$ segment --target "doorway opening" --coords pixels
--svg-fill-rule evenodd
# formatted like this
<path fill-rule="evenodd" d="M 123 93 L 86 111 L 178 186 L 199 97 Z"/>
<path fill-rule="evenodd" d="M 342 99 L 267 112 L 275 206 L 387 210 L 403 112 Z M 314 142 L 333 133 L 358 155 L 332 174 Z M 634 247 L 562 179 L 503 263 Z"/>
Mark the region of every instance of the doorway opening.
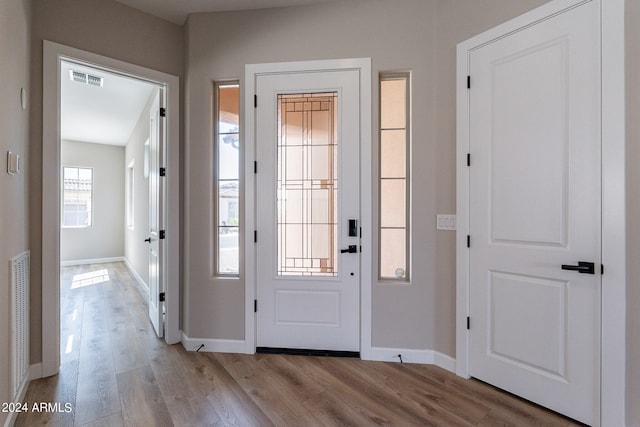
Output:
<path fill-rule="evenodd" d="M 156 317 L 152 322 L 157 332 L 170 344 L 180 342 L 179 319 L 179 129 L 178 77 L 54 43 L 44 41 L 43 129 L 43 210 L 42 263 L 43 286 L 42 291 L 42 377 L 56 374 L 60 365 L 60 355 L 66 351 L 69 338 L 60 339 L 61 318 L 60 284 L 61 262 L 82 261 L 96 265 L 95 261 L 123 261 L 126 257 L 141 281 L 149 284 L 149 294 Z M 134 86 L 115 90 L 114 102 L 120 113 L 130 111 L 132 123 L 120 137 L 110 133 L 119 127 L 112 122 L 92 123 L 86 106 L 65 111 L 62 103 L 79 103 L 72 90 L 65 99 L 64 84 L 74 84 L 75 92 L 94 90 L 88 101 L 97 104 L 97 116 L 106 117 L 105 102 L 99 102 L 100 91 L 113 90 L 117 79 Z M 98 234 L 105 211 L 118 219 L 120 232 L 111 230 L 110 234 L 120 235 L 121 253 L 107 251 L 118 239 Z M 104 280 L 109 273 L 97 268 L 75 281 L 76 286 Z M 131 247 L 124 249 L 127 240 L 142 252 L 146 246 L 150 258 L 155 255 L 156 262 L 134 260 L 136 251 Z M 117 173 L 109 175 L 105 150 L 115 155 Z M 128 197 L 128 192 L 134 192 L 147 185 L 149 189 L 148 202 L 139 200 L 135 193 Z M 130 139 L 135 141 L 136 159 L 129 158 L 125 146 Z M 139 91 L 139 104 L 131 111 L 131 98 L 124 95 Z M 142 207 L 147 206 L 148 226 L 140 222 L 145 213 Z M 119 148 L 99 144 L 118 142 L 123 145 Z M 80 136 L 84 126 L 89 132 L 93 137 Z M 78 127 L 66 126 L 68 117 Z M 101 205 L 100 199 L 106 196 L 109 200 Z M 95 234 L 77 237 L 84 232 Z M 82 248 L 88 241 L 92 246 Z M 147 245 L 145 237 L 153 242 Z M 150 125 L 154 119 L 156 128 Z"/>

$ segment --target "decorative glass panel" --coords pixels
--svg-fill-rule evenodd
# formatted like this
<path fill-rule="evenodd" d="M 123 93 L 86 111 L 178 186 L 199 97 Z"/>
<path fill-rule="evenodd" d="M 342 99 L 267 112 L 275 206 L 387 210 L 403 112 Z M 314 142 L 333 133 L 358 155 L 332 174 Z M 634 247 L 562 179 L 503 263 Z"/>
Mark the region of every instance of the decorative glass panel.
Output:
<path fill-rule="evenodd" d="M 278 95 L 277 200 L 277 271 L 279 276 L 338 276 L 337 258 L 337 195 L 338 185 L 337 162 L 337 92 L 326 93 Z"/>

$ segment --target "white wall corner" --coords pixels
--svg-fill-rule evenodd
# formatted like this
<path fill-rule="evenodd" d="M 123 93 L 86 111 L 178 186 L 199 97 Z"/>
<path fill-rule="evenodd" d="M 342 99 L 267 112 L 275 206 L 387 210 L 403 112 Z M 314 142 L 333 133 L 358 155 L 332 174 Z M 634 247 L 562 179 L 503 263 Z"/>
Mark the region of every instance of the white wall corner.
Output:
<path fill-rule="evenodd" d="M 29 380 L 31 381 L 39 379 L 44 377 L 43 376 L 42 363 L 31 364 L 29 371 Z"/>
<path fill-rule="evenodd" d="M 206 352 L 229 353 L 245 353 L 245 340 L 239 340 L 216 339 L 202 338 L 193 338 L 189 337 L 182 331 L 182 338 L 181 342 L 186 351 L 192 351 Z"/>

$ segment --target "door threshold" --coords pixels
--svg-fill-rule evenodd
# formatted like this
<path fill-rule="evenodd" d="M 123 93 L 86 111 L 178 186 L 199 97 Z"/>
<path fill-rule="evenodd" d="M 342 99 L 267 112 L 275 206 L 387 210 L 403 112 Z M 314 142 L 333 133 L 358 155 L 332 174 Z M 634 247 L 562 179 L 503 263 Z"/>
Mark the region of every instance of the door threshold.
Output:
<path fill-rule="evenodd" d="M 352 358 L 360 358 L 360 351 L 343 351 L 329 350 L 307 349 L 284 348 L 262 347 L 256 347 L 256 354 L 280 354 L 284 355 L 307 356 L 335 357 Z"/>

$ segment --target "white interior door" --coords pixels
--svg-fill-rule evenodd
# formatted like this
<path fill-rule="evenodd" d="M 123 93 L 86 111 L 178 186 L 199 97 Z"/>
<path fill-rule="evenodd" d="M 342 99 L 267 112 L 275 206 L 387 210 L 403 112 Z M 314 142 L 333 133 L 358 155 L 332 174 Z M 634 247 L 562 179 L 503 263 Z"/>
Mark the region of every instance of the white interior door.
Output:
<path fill-rule="evenodd" d="M 470 205 L 470 294 L 469 369 L 471 375 L 588 424 L 599 423 L 601 236 L 600 91 L 600 48 L 598 3 L 589 2 L 485 45 L 470 53 Z M 594 271 L 588 272 L 588 265 L 579 266 L 579 262 L 593 263 Z"/>
<path fill-rule="evenodd" d="M 256 110 L 256 147 L 257 169 L 256 195 L 257 239 L 256 247 L 257 347 L 343 351 L 359 351 L 360 311 L 359 189 L 359 149 L 360 139 L 359 70 L 336 71 L 259 75 L 256 80 L 257 105 Z M 349 231 L 349 220 L 353 220 L 353 230 Z"/>
<path fill-rule="evenodd" d="M 160 300 L 160 295 L 163 291 L 163 259 L 164 241 L 161 235 L 163 220 L 163 180 L 160 175 L 160 169 L 163 165 L 164 149 L 164 135 L 163 122 L 160 117 L 160 112 L 162 89 L 158 89 L 150 111 L 149 162 L 149 235 L 147 240 L 149 252 L 149 317 L 156 333 L 160 337 L 164 335 L 163 312 L 163 304 Z"/>

